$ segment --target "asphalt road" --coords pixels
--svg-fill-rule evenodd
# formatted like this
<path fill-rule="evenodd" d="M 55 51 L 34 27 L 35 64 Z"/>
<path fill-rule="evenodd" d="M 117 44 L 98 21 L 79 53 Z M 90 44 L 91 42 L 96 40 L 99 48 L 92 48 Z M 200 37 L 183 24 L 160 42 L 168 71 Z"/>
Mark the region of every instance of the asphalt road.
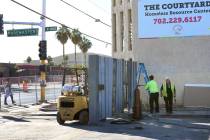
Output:
<path fill-rule="evenodd" d="M 105 121 L 100 122 L 96 125 L 82 125 L 75 121 L 67 122 L 63 125 L 59 125 L 56 121 L 56 112 L 45 112 L 39 111 L 40 106 L 32 106 L 26 109 L 22 108 L 16 109 L 9 112 L 0 112 L 0 140 L 210 140 L 210 132 L 209 121 L 205 121 L 198 119 L 192 121 L 186 119 L 160 118 L 158 119 L 145 116 L 143 120 L 138 121 L 127 124 L 111 124 L 112 121 L 117 119 L 115 118 L 111 118 Z"/>

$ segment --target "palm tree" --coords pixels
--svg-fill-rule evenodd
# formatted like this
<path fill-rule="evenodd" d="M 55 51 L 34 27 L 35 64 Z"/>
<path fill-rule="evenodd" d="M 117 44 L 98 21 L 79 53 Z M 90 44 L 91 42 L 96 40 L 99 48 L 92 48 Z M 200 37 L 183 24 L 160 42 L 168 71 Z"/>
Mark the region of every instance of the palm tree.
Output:
<path fill-rule="evenodd" d="M 32 59 L 29 55 L 26 60 L 28 64 L 30 64 L 32 60 Z"/>
<path fill-rule="evenodd" d="M 90 41 L 91 40 L 89 40 L 85 37 L 83 37 L 81 42 L 79 44 L 80 49 L 82 52 L 84 56 L 83 56 L 85 61 L 84 62 L 85 68 L 86 66 L 86 56 L 87 58 L 86 54 L 87 56 L 87 51 L 91 48 L 92 44 Z"/>
<path fill-rule="evenodd" d="M 65 65 L 69 64 L 68 63 L 69 57 L 66 55 L 64 59 L 65 59 Z"/>
<path fill-rule="evenodd" d="M 53 66 L 54 65 L 53 58 L 50 56 L 47 57 L 48 65 Z"/>
<path fill-rule="evenodd" d="M 56 33 L 56 37 L 59 42 L 60 40 L 60 42 L 63 46 L 63 61 L 64 67 L 64 71 L 62 85 L 63 87 L 65 83 L 65 69 L 66 65 L 65 60 L 65 46 L 64 45 L 67 43 L 68 39 L 71 35 L 71 34 L 67 27 L 63 25 L 63 26 L 59 28 L 59 29 Z"/>
<path fill-rule="evenodd" d="M 77 82 L 77 86 L 79 84 L 78 79 L 77 66 L 76 51 L 76 47 L 81 41 L 82 40 L 81 33 L 78 29 L 73 29 L 72 33 L 71 34 L 70 38 L 72 42 L 75 46 L 75 69 Z"/>

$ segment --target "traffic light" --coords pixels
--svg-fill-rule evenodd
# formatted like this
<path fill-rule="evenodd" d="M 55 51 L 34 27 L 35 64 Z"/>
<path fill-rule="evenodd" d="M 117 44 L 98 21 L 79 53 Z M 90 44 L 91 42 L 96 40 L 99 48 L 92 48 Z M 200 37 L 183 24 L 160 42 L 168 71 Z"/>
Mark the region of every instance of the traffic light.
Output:
<path fill-rule="evenodd" d="M 3 14 L 0 14 L 0 34 L 4 34 L 4 30 L 3 25 L 4 25 L 3 18 Z"/>
<path fill-rule="evenodd" d="M 46 60 L 47 58 L 47 41 L 45 40 L 43 40 L 39 42 L 39 56 L 40 60 Z"/>

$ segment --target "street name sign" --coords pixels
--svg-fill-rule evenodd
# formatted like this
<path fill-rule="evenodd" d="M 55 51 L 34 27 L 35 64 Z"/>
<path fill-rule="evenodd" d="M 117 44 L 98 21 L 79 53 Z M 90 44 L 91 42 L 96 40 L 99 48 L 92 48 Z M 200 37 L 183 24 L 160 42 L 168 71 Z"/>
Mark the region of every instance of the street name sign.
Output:
<path fill-rule="evenodd" d="M 45 31 L 47 32 L 48 31 L 57 31 L 57 26 L 52 26 L 50 27 L 45 27 Z"/>
<path fill-rule="evenodd" d="M 7 36 L 9 37 L 13 37 L 28 36 L 37 36 L 38 34 L 39 29 L 37 28 L 31 28 L 29 29 L 17 29 L 7 30 Z"/>

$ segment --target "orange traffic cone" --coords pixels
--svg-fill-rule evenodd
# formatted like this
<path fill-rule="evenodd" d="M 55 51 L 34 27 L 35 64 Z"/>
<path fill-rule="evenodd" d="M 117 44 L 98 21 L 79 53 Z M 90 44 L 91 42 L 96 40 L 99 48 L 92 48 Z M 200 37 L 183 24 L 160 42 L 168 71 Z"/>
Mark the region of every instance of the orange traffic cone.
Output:
<path fill-rule="evenodd" d="M 24 92 L 28 92 L 28 87 L 27 82 L 23 81 L 23 90 Z"/>

